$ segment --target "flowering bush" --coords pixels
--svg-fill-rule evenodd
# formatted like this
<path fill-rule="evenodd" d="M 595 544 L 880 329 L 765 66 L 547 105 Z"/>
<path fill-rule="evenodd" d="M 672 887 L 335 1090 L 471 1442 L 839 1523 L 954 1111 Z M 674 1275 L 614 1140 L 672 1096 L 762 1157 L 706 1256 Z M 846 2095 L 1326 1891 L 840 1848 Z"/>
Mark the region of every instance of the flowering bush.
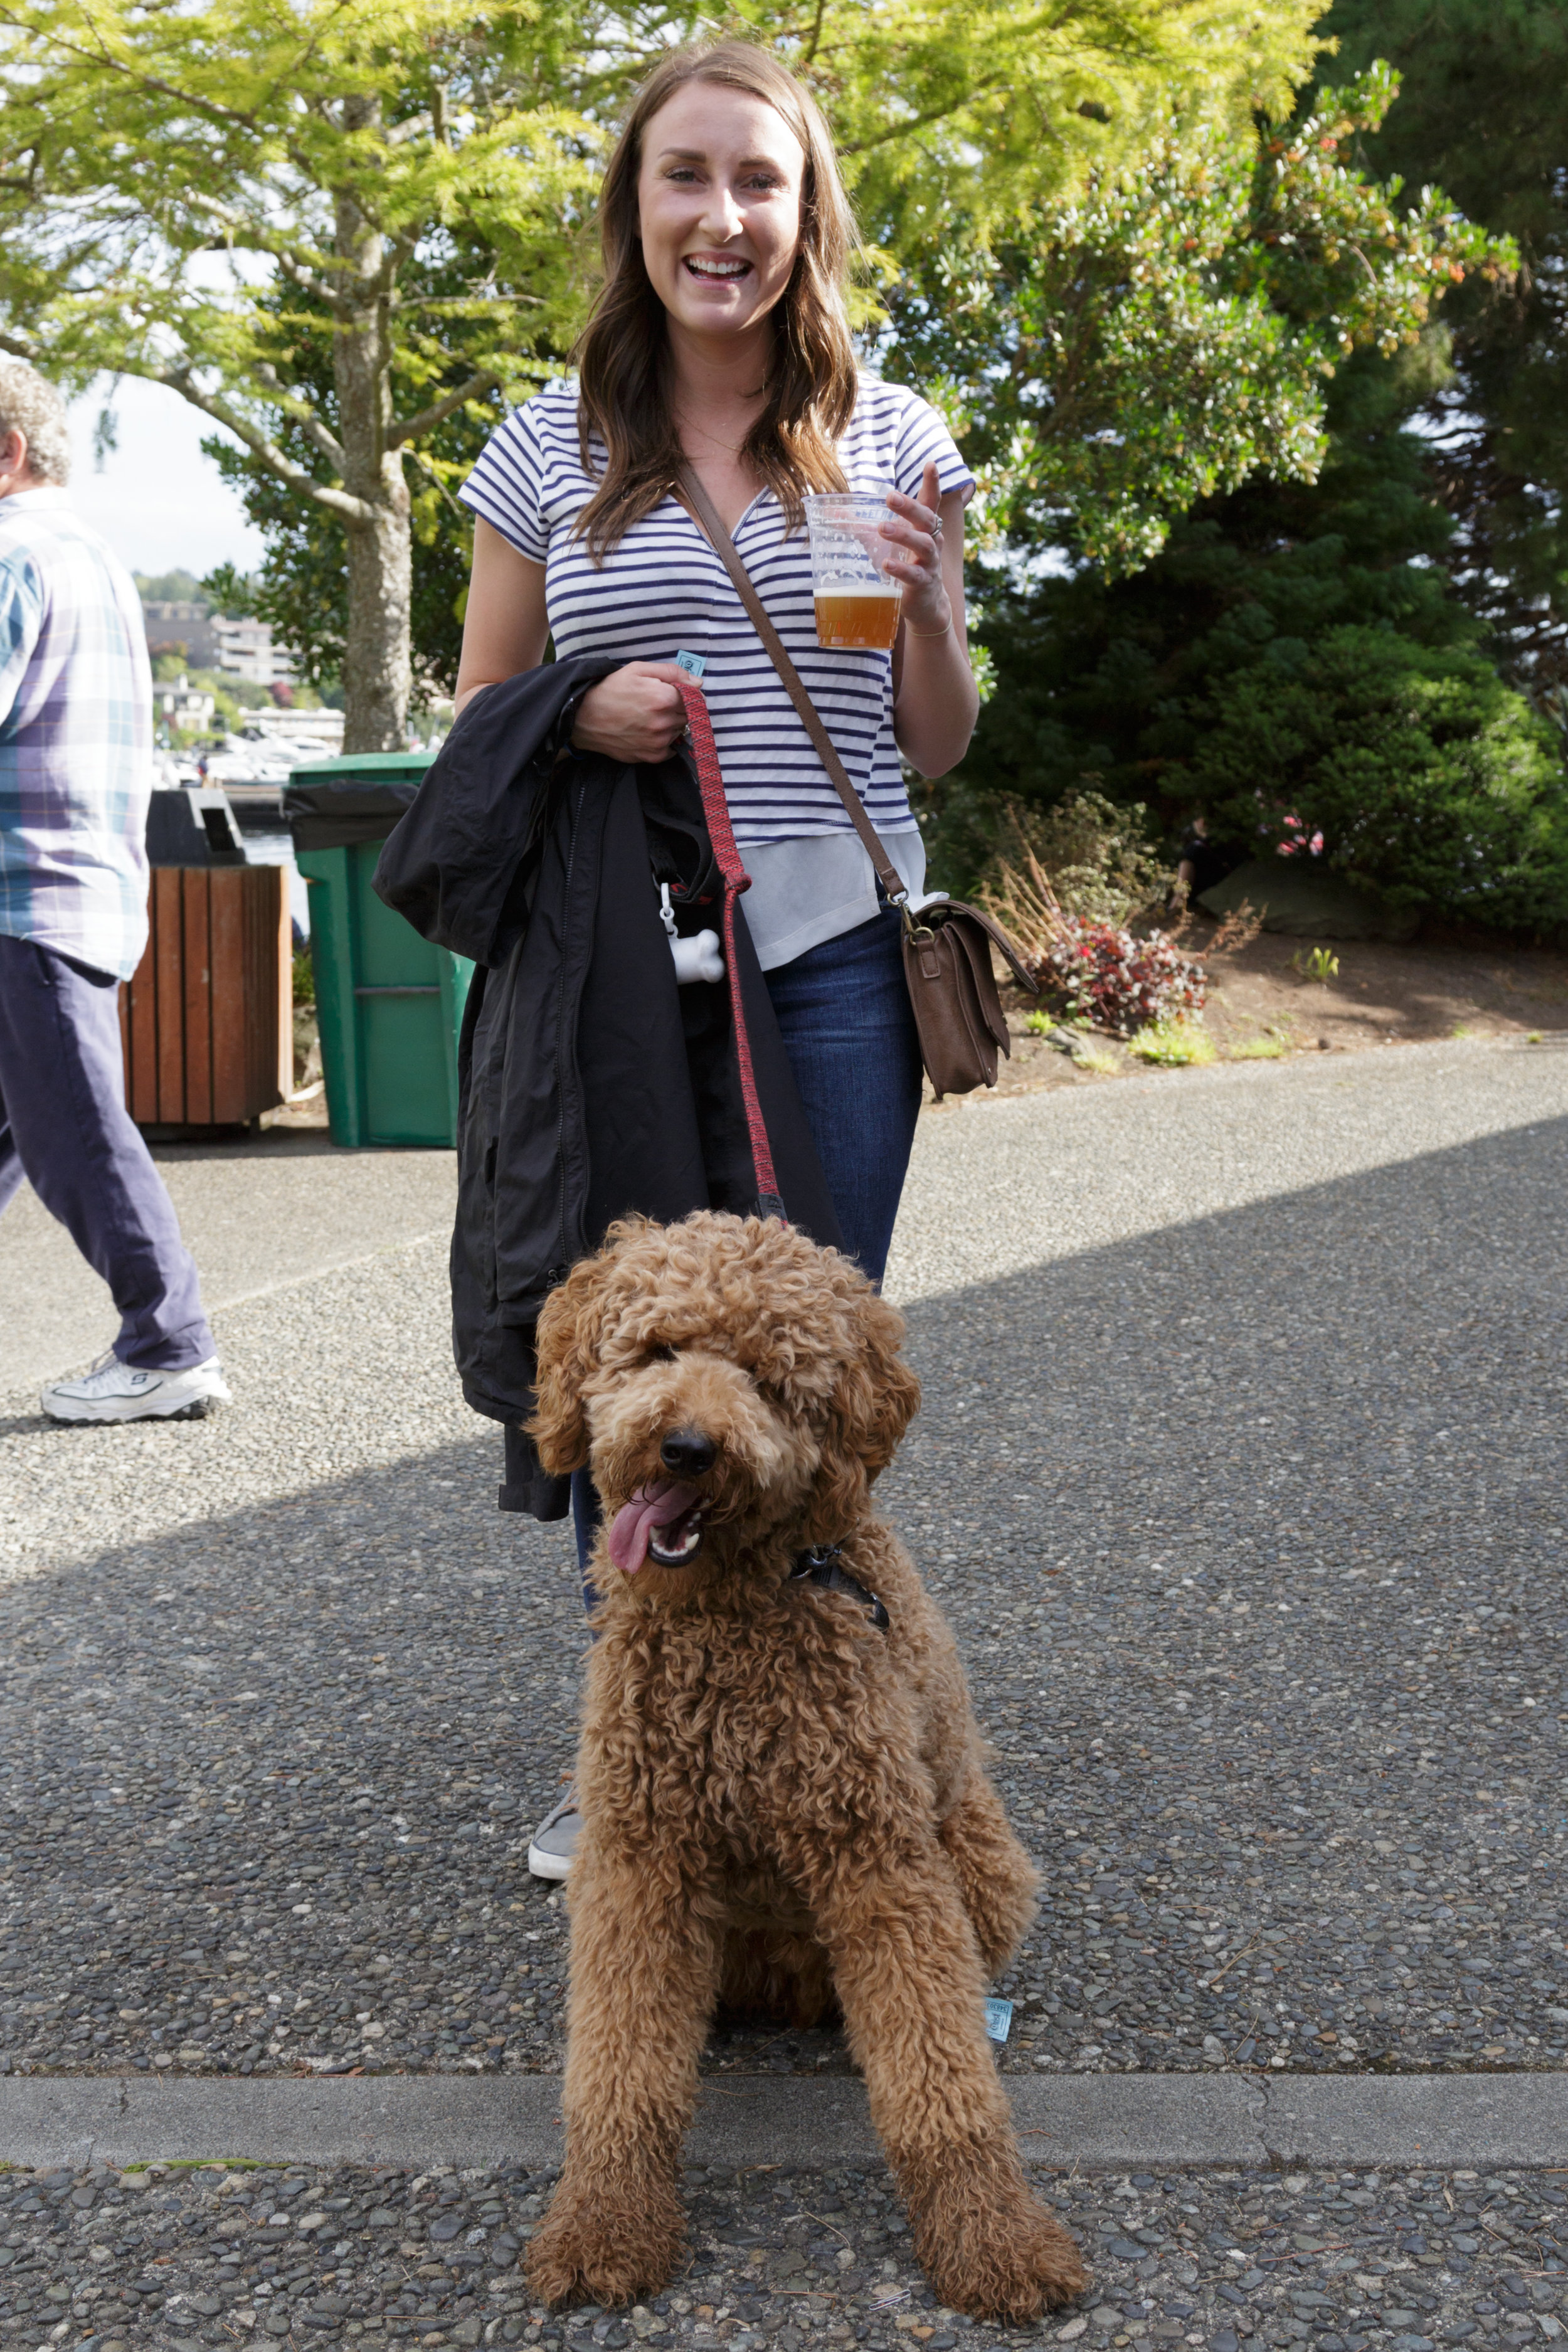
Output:
<path fill-rule="evenodd" d="M 1284 856 L 1305 853 L 1314 857 L 1321 856 L 1324 846 L 1324 836 L 1321 831 L 1313 831 L 1310 835 L 1300 819 L 1291 813 L 1283 818 L 1285 835 L 1277 845 L 1278 854 Z"/>
<path fill-rule="evenodd" d="M 1168 937 L 1157 931 L 1141 939 L 1110 924 L 1068 918 L 1058 937 L 1037 967 L 1042 984 L 1066 998 L 1067 1011 L 1085 1016 L 1097 1026 L 1124 1037 L 1143 1026 L 1201 1012 L 1206 999 L 1206 976 L 1202 966 L 1181 953 Z"/>

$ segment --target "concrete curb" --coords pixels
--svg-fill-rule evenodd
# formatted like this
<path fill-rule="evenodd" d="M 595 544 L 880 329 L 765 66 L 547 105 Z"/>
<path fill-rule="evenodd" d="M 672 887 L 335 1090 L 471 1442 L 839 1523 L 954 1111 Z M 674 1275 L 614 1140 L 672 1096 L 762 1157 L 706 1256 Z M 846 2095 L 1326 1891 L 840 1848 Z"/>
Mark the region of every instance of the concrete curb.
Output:
<path fill-rule="evenodd" d="M 1148 2074 L 1064 2076 L 1009 2084 L 1022 2145 L 1030 2160 L 1062 2167 L 1121 2170 L 1254 2165 L 1462 2168 L 1568 2165 L 1568 2074 L 1330 2079 Z M 562 2152 L 559 2076 L 399 2076 L 255 2081 L 44 2076 L 0 2080 L 0 2158 L 34 2167 L 220 2158 L 428 2168 L 552 2165 Z M 691 2162 L 826 2169 L 878 2157 L 862 2084 L 843 2078 L 705 2076 L 688 2153 Z"/>

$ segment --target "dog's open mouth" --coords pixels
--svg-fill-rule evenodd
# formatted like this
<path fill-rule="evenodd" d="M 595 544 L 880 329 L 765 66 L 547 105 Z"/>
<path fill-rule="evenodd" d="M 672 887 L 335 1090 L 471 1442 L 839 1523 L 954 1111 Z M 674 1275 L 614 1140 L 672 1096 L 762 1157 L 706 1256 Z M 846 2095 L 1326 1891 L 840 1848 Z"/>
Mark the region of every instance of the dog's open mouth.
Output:
<path fill-rule="evenodd" d="M 612 1561 L 626 1574 L 635 1574 L 649 1557 L 657 1564 L 674 1567 L 689 1564 L 701 1543 L 704 1506 L 699 1492 L 692 1486 L 660 1479 L 640 1488 L 616 1516 L 607 1540 Z"/>

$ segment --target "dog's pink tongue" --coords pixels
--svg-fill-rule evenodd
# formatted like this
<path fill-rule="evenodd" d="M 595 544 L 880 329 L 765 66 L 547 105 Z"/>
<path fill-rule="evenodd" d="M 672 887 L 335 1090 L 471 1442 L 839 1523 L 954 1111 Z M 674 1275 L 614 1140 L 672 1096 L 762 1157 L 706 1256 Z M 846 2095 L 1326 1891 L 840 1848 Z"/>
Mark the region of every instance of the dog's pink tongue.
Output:
<path fill-rule="evenodd" d="M 661 1480 L 638 1491 L 616 1515 L 609 1533 L 608 1547 L 613 1562 L 627 1575 L 635 1574 L 647 1559 L 650 1531 L 681 1517 L 699 1499 L 697 1489 L 684 1485 Z"/>

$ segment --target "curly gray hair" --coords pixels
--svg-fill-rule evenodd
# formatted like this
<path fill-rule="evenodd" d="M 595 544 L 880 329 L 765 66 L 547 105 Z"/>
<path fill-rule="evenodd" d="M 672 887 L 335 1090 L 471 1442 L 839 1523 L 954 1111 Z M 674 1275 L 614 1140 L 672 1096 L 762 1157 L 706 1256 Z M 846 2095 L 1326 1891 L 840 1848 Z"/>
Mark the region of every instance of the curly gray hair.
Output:
<path fill-rule="evenodd" d="M 27 362 L 17 359 L 0 358 L 0 440 L 17 429 L 26 437 L 28 467 L 38 483 L 61 486 L 68 482 L 70 469 L 70 441 L 66 405 L 58 389 Z"/>

